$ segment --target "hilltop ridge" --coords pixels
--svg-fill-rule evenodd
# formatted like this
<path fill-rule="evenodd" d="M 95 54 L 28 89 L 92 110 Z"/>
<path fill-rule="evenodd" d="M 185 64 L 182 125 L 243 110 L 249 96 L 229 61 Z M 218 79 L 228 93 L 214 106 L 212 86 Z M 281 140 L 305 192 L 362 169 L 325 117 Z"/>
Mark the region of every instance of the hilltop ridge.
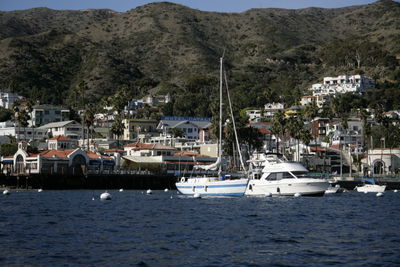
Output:
<path fill-rule="evenodd" d="M 133 97 L 142 96 L 157 86 L 172 93 L 209 94 L 218 76 L 218 59 L 225 49 L 226 64 L 231 73 L 234 97 L 242 97 L 247 91 L 252 98 L 246 96 L 242 104 L 251 106 L 258 105 L 264 101 L 278 99 L 285 95 L 291 95 L 285 100 L 292 104 L 301 92 L 324 75 L 361 72 L 378 80 L 392 80 L 399 62 L 394 59 L 400 54 L 400 3 L 392 1 L 379 1 L 372 4 L 334 9 L 312 8 L 294 10 L 282 9 L 253 9 L 240 13 L 221 13 L 200 11 L 176 4 L 165 2 L 148 4 L 125 12 L 117 12 L 110 10 L 52 10 L 45 7 L 20 11 L 0 12 L 0 86 L 36 100 L 58 104 L 68 104 L 73 97 L 73 89 L 84 80 L 88 86 L 87 98 L 94 102 L 126 87 Z M 360 67 L 354 57 L 356 52 L 362 59 Z"/>

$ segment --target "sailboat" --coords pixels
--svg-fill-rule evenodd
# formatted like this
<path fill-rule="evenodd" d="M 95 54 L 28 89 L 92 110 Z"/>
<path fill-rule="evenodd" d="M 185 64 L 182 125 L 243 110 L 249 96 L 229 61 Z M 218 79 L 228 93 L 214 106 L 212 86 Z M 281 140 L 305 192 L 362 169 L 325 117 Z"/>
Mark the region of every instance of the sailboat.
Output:
<path fill-rule="evenodd" d="M 219 127 L 218 150 L 218 158 L 216 162 L 210 165 L 203 166 L 199 165 L 195 166 L 195 168 L 206 170 L 218 170 L 218 175 L 214 176 L 186 177 L 182 177 L 176 184 L 177 189 L 181 194 L 186 195 L 199 197 L 200 196 L 243 196 L 249 180 L 246 178 L 233 179 L 233 176 L 229 175 L 222 175 L 222 110 L 223 102 L 222 104 L 223 70 L 223 56 L 220 59 L 220 92 Z"/>

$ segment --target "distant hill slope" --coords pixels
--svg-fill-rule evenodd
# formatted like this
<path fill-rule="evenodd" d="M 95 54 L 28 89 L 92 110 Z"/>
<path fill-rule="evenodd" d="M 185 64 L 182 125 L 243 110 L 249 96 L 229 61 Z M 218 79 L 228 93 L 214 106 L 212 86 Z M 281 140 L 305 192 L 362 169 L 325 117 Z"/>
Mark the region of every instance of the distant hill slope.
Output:
<path fill-rule="evenodd" d="M 400 54 L 400 3 L 386 0 L 367 5 L 333 9 L 310 8 L 297 10 L 275 9 L 254 9 L 241 13 L 223 13 L 203 12 L 172 3 L 153 3 L 122 13 L 106 10 L 59 11 L 42 8 L 9 12 L 0 12 L 0 88 L 7 88 L 38 100 L 57 104 L 71 102 L 76 93 L 73 89 L 84 80 L 88 85 L 87 99 L 92 102 L 126 87 L 133 96 L 143 95 L 160 83 L 170 85 L 162 87 L 174 93 L 210 94 L 201 88 L 210 86 L 217 77 L 219 56 L 225 51 L 227 65 L 231 72 L 234 97 L 240 97 L 250 91 L 251 98 L 247 96 L 240 105 L 259 105 L 265 101 L 285 98 L 290 104 L 312 82 L 319 80 L 322 76 L 361 71 L 378 79 L 391 79 L 392 72 L 398 64 L 394 57 Z"/>

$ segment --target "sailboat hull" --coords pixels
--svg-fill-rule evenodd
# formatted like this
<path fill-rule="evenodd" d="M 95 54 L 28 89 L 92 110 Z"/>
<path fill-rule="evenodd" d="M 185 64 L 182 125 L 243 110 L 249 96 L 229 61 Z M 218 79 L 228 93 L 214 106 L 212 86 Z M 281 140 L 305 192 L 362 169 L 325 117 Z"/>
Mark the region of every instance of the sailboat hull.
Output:
<path fill-rule="evenodd" d="M 199 194 L 202 196 L 243 196 L 246 189 L 248 183 L 248 179 L 219 180 L 215 177 L 206 178 L 208 177 L 203 177 L 201 178 L 191 178 L 187 179 L 183 178 L 183 180 L 175 184 L 179 192 L 184 195 L 192 196 L 195 194 Z"/>

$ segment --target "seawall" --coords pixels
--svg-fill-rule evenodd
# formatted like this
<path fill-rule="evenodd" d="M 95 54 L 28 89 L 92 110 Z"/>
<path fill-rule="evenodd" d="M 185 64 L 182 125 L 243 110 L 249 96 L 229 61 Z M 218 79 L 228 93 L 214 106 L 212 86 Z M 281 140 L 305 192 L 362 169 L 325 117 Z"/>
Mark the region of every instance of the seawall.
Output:
<path fill-rule="evenodd" d="M 37 188 L 47 189 L 121 189 L 119 188 L 144 190 L 149 189 L 157 190 L 170 189 L 176 189 L 175 184 L 177 178 L 171 175 L 159 174 L 100 174 L 78 175 L 66 175 L 38 174 L 28 176 L 24 175 L 16 176 L 0 176 L 0 186 L 3 186 L 13 188 L 39 189 Z"/>

